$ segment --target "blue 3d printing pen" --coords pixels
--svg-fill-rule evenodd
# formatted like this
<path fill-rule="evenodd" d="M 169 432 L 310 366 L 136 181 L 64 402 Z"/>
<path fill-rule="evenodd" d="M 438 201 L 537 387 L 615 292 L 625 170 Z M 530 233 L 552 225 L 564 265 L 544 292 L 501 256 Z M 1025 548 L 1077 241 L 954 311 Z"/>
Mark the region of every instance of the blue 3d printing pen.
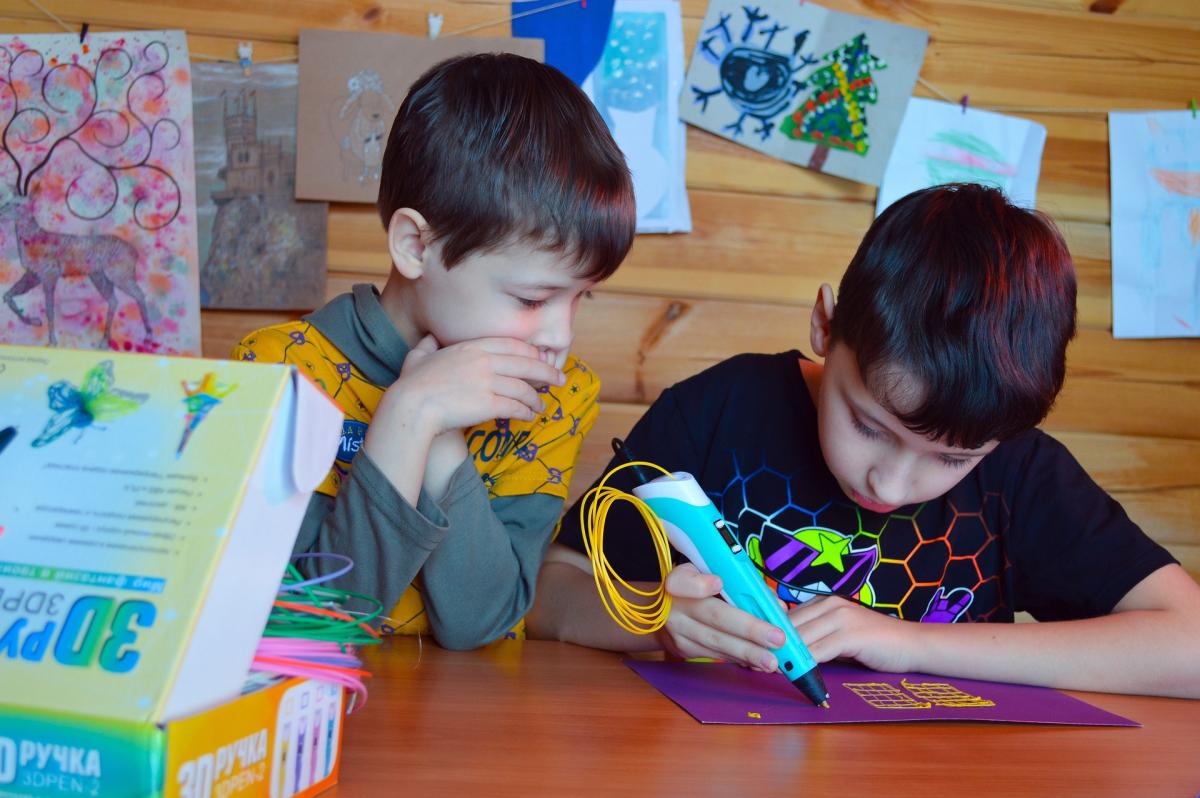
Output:
<path fill-rule="evenodd" d="M 722 582 L 721 596 L 732 605 L 781 629 L 786 637 L 784 645 L 773 651 L 781 672 L 815 705 L 828 707 L 828 692 L 820 675 L 817 664 L 795 630 L 777 599 L 773 595 L 747 553 L 729 529 L 723 518 L 691 474 L 682 471 L 647 480 L 643 468 L 634 468 L 643 483 L 632 490 L 633 494 L 644 501 L 662 522 L 670 543 L 702 572 L 719 576 Z M 613 445 L 621 455 L 632 460 L 632 455 L 615 439 Z"/>

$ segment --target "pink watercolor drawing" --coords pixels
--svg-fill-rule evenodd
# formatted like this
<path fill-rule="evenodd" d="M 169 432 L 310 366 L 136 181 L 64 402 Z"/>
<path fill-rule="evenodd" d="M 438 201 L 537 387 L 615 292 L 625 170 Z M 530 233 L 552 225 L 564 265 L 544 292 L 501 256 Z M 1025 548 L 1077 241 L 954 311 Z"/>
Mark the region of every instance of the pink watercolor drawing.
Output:
<path fill-rule="evenodd" d="M 181 32 L 94 33 L 83 43 L 69 35 L 13 36 L 0 44 L 0 342 L 182 354 L 199 353 L 199 316 L 191 116 L 191 85 L 185 38 Z"/>

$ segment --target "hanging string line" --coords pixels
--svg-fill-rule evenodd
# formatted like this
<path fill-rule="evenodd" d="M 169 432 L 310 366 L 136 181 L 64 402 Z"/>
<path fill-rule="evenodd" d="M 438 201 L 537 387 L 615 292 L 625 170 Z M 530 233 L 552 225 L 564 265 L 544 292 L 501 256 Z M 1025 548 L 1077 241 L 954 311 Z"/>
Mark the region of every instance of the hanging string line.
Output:
<path fill-rule="evenodd" d="M 560 0 L 559 2 L 553 3 L 540 8 L 522 12 L 488 22 L 481 23 L 457 29 L 442 34 L 439 38 L 447 38 L 496 26 L 518 19 L 534 15 L 565 6 L 580 2 L 580 0 Z"/>
<path fill-rule="evenodd" d="M 975 108 L 1000 112 L 1057 115 L 1105 115 L 1111 111 L 1146 112 L 1162 111 L 1162 108 L 1135 109 L 1075 108 L 1048 106 L 1033 106 L 983 105 L 971 104 Z M 505 17 L 456 29 L 442 34 L 439 38 L 448 38 L 496 26 L 522 18 L 576 3 L 581 0 L 560 0 L 543 7 L 510 15 Z M 37 0 L 27 0 L 28 3 L 67 32 L 76 32 L 71 26 Z M 958 102 L 924 78 L 918 76 L 917 83 L 940 99 L 953 103 Z M 192 52 L 189 57 L 194 60 L 228 63 L 239 63 L 235 58 Z M 256 59 L 255 64 L 292 63 L 298 61 L 298 55 Z"/>
<path fill-rule="evenodd" d="M 580 0 L 558 0 L 560 1 L 539 8 L 468 26 L 443 33 L 439 38 L 448 38 L 504 24 L 513 20 L 538 14 L 558 8 L 580 2 Z M 56 23 L 66 32 L 76 32 L 72 27 L 37 0 L 27 0 L 29 4 Z M 238 58 L 213 55 L 191 51 L 190 56 L 191 60 L 210 61 L 224 63 L 238 63 Z M 298 55 L 254 59 L 254 64 L 288 63 L 297 62 Z"/>

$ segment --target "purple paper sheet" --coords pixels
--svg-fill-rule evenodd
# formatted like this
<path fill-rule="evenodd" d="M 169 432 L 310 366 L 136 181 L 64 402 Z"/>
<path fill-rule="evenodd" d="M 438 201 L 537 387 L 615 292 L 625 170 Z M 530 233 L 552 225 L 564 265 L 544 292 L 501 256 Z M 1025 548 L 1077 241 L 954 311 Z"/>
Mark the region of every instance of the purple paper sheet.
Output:
<path fill-rule="evenodd" d="M 1137 722 L 1103 710 L 1054 689 L 917 674 L 882 673 L 843 663 L 821 665 L 822 678 L 830 692 L 830 709 L 816 708 L 780 674 L 764 674 L 723 663 L 668 662 L 625 660 L 632 670 L 702 723 L 733 724 L 797 724 L 895 722 L 961 720 L 1018 723 L 1100 726 L 1141 726 Z"/>

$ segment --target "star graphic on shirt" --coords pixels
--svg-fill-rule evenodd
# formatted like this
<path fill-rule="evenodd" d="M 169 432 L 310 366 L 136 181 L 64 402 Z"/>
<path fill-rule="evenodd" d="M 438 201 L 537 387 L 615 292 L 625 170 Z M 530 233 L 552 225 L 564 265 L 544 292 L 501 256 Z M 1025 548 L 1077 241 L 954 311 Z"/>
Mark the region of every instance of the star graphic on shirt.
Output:
<path fill-rule="evenodd" d="M 818 556 L 809 566 L 814 567 L 824 564 L 832 565 L 837 571 L 841 572 L 845 570 L 842 557 L 850 552 L 850 539 L 830 530 L 815 528 L 800 530 L 795 537 L 803 543 L 810 546 L 818 552 Z"/>

